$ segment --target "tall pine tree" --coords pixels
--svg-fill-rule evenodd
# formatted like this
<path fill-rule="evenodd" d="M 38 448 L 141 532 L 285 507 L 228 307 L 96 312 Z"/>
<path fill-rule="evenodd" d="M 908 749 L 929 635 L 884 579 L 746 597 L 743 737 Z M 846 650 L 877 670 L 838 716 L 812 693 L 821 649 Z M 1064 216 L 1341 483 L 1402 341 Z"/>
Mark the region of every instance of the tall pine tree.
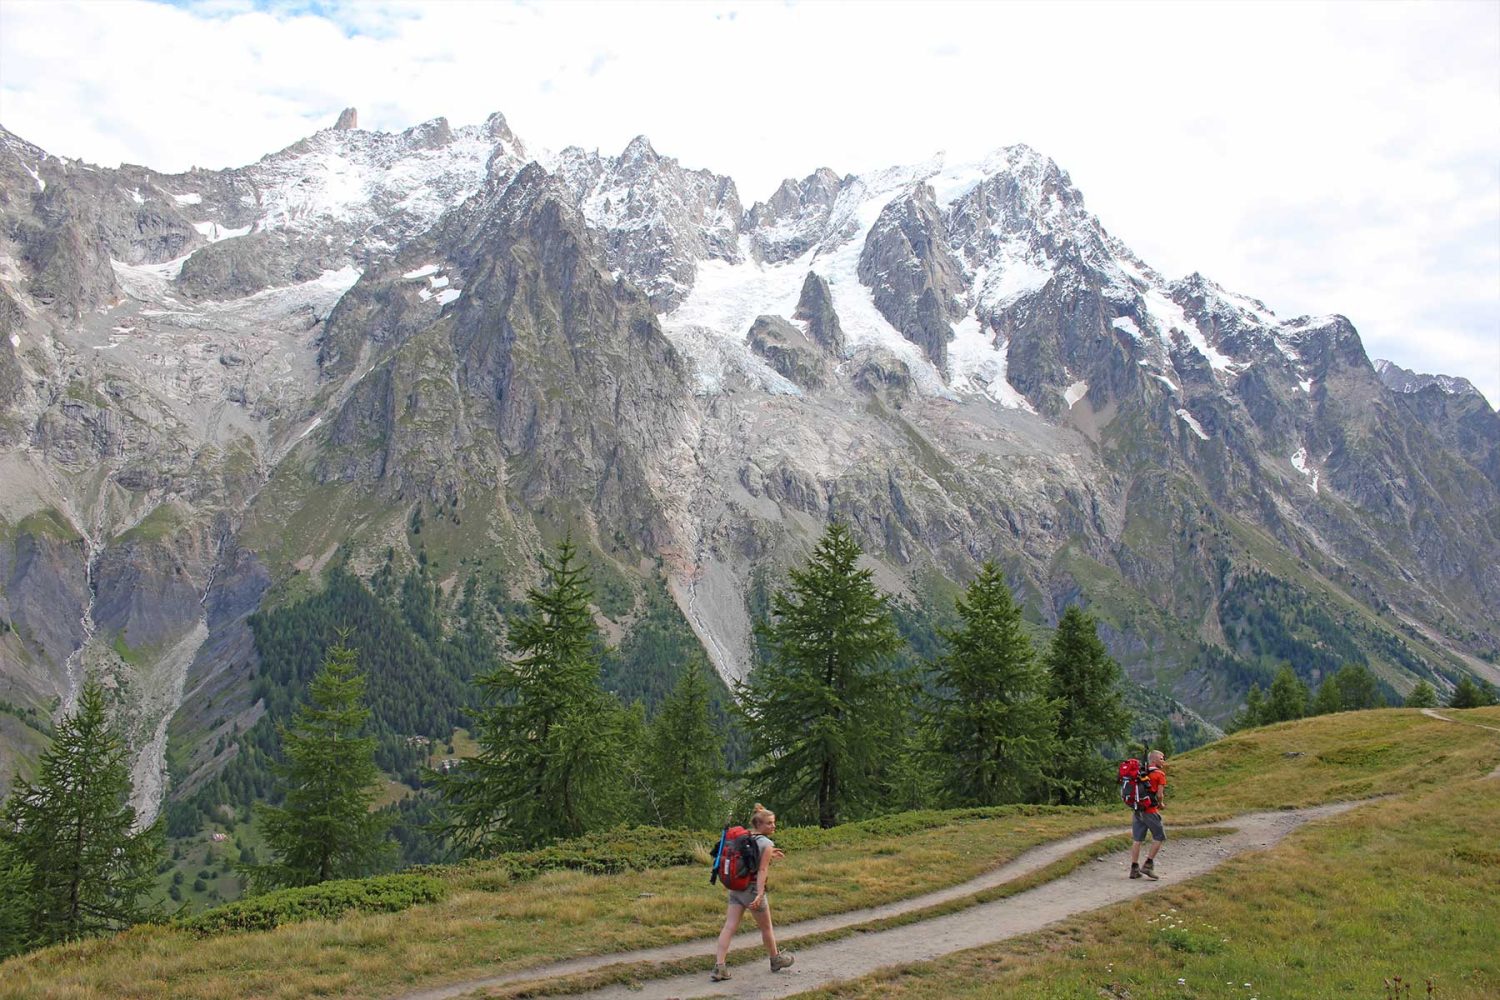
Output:
<path fill-rule="evenodd" d="M 528 847 L 579 835 L 613 821 L 619 814 L 624 787 L 617 777 L 625 757 L 623 707 L 599 686 L 602 647 L 589 606 L 592 595 L 587 570 L 577 560 L 577 548 L 567 539 L 560 544 L 555 560 L 543 556 L 544 583 L 528 592 L 528 611 L 510 628 L 509 641 L 516 658 L 477 678 L 489 704 L 474 711 L 479 753 L 438 779 L 439 788 L 449 801 L 451 818 L 442 831 L 464 849 L 481 853 L 512 847 Z"/>
<path fill-rule="evenodd" d="M 1113 787 L 1113 767 L 1102 757 L 1102 751 L 1125 740 L 1130 718 L 1122 703 L 1119 687 L 1123 674 L 1098 637 L 1096 622 L 1074 605 L 1065 610 L 1044 660 L 1049 677 L 1049 697 L 1058 702 L 1057 746 L 1050 777 L 1058 799 L 1067 805 L 1102 800 Z"/>
<path fill-rule="evenodd" d="M 724 770 L 721 740 L 710 721 L 709 688 L 702 663 L 693 659 L 683 669 L 677 686 L 663 703 L 649 729 L 645 771 L 658 823 L 671 828 L 704 829 L 716 826 L 723 818 L 719 786 Z"/>
<path fill-rule="evenodd" d="M 1290 664 L 1283 664 L 1274 678 L 1263 707 L 1261 725 L 1303 718 L 1307 713 L 1310 696 L 1306 685 L 1295 674 Z"/>
<path fill-rule="evenodd" d="M 136 811 L 127 803 L 130 787 L 126 747 L 107 722 L 103 690 L 90 681 L 82 689 L 75 712 L 57 724 L 51 746 L 41 755 L 34 782 L 17 779 L 0 824 L 0 861 L 8 895 L 18 893 L 23 898 L 7 900 L 3 920 L 22 927 L 26 942 L 39 945 L 113 931 L 147 918 L 148 912 L 140 900 L 154 884 L 155 867 L 163 852 L 160 823 L 135 831 Z"/>
<path fill-rule="evenodd" d="M 1021 623 L 1021 614 L 999 569 L 987 562 L 956 604 L 961 626 L 942 633 L 950 650 L 935 665 L 931 715 L 938 757 L 944 764 L 943 790 L 953 805 L 978 806 L 1022 801 L 1042 787 L 1042 777 L 1054 749 L 1058 707 L 1047 698 L 1047 680 Z"/>
<path fill-rule="evenodd" d="M 284 762 L 276 767 L 286 792 L 282 806 L 263 808 L 266 840 L 276 857 L 272 862 L 246 871 L 258 887 L 274 885 L 302 886 L 337 878 L 360 876 L 378 869 L 383 859 L 387 815 L 371 812 L 380 775 L 374 759 L 375 739 L 363 735 L 371 713 L 363 702 L 365 678 L 358 668 L 356 654 L 341 637 L 309 684 L 308 702 L 299 708 L 290 727 L 281 730 Z"/>
<path fill-rule="evenodd" d="M 861 550 L 846 527 L 836 522 L 827 529 L 806 567 L 790 572 L 790 585 L 773 595 L 770 621 L 760 626 L 760 637 L 771 658 L 754 669 L 740 688 L 740 708 L 750 735 L 752 759 L 751 779 L 780 813 L 829 827 L 876 804 L 901 709 L 912 696 L 888 662 L 902 644 L 886 597 L 872 584 L 872 570 L 857 568 Z"/>

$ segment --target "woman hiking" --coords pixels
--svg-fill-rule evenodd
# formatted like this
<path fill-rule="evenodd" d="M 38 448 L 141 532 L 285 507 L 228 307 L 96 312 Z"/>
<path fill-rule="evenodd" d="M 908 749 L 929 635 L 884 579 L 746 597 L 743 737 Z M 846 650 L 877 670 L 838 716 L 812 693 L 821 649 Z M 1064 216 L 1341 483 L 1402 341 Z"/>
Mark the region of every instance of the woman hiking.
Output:
<path fill-rule="evenodd" d="M 775 814 L 756 802 L 750 820 L 751 832 L 759 849 L 759 865 L 753 886 L 742 890 L 729 890 L 726 918 L 717 942 L 714 970 L 709 978 L 718 983 L 732 978 L 726 964 L 728 950 L 745 911 L 749 910 L 760 930 L 763 943 L 769 955 L 772 973 L 793 965 L 793 955 L 778 953 L 767 894 L 767 879 L 771 861 L 784 858 L 784 852 L 776 848 L 770 836 L 775 831 L 776 821 Z"/>

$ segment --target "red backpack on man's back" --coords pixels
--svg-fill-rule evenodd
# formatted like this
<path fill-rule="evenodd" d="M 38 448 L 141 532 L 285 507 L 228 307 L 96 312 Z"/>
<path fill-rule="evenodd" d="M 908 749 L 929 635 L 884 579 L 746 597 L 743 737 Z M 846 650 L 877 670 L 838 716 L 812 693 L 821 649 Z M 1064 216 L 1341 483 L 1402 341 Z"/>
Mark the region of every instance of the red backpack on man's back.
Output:
<path fill-rule="evenodd" d="M 1128 759 L 1120 764 L 1118 773 L 1120 784 L 1120 795 L 1123 802 L 1135 811 L 1141 811 L 1153 808 L 1159 809 L 1161 805 L 1152 789 L 1149 779 L 1151 768 L 1142 768 L 1141 761 L 1134 759 Z"/>

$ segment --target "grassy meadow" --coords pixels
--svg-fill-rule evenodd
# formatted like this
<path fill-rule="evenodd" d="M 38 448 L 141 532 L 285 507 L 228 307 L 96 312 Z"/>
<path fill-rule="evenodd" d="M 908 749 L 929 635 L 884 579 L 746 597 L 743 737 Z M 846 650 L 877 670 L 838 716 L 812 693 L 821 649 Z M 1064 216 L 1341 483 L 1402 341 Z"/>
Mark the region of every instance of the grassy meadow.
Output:
<path fill-rule="evenodd" d="M 1045 933 L 843 987 L 836 996 L 1239 997 L 1381 996 L 1381 977 L 1435 978 L 1441 997 L 1495 996 L 1500 989 L 1500 860 L 1493 831 L 1500 828 L 1500 780 L 1481 778 L 1500 764 L 1500 733 L 1431 719 L 1411 709 L 1332 715 L 1240 733 L 1170 761 L 1169 824 L 1215 821 L 1241 812 L 1390 794 L 1391 800 L 1297 832 L 1267 857 L 1244 856 L 1189 884 L 1168 887 L 1139 902 L 1086 915 Z M 385 996 L 411 988 L 518 970 L 559 959 L 710 937 L 718 930 L 723 898 L 697 864 L 601 876 L 561 870 L 516 882 L 503 865 L 480 862 L 441 870 L 447 898 L 394 914 L 361 914 L 204 938 L 171 926 L 141 926 L 109 938 L 50 948 L 0 964 L 0 996 L 71 998 Z M 829 830 L 784 828 L 776 839 L 789 853 L 777 868 L 774 897 L 778 924 L 890 902 L 967 880 L 1038 844 L 1087 829 L 1124 827 L 1122 809 L 1009 808 L 903 814 Z M 1500 728 L 1500 708 L 1448 714 Z"/>
<path fill-rule="evenodd" d="M 806 995 L 820 998 L 918 1000 L 1019 997 L 1055 1000 L 1336 998 L 1482 1000 L 1500 995 L 1500 777 L 1483 777 L 1500 762 L 1500 733 L 1436 722 L 1408 709 L 1323 717 L 1243 733 L 1183 758 L 1179 802 L 1189 797 L 1195 781 L 1209 803 L 1252 781 L 1247 775 L 1270 764 L 1281 739 L 1309 748 L 1266 775 L 1301 779 L 1314 795 L 1377 781 L 1365 794 L 1395 793 L 1397 797 L 1297 831 L 1268 854 L 1242 855 L 1188 884 L 1166 887 L 1136 902 L 1086 914 L 1037 934 Z M 1500 708 L 1443 712 L 1454 718 L 1500 728 Z M 1382 730 L 1399 735 L 1391 751 L 1375 735 Z M 1353 738 L 1342 746 L 1327 740 L 1342 730 Z M 1170 871 L 1170 840 L 1161 857 Z M 1324 759 L 1310 770 L 1306 759 Z"/>

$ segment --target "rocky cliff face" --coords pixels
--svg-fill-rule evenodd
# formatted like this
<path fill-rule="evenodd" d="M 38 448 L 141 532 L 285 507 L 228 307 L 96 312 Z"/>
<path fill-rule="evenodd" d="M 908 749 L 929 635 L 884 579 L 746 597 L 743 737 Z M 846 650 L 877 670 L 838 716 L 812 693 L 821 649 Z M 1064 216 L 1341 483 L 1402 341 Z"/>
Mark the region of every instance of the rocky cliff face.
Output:
<path fill-rule="evenodd" d="M 501 117 L 460 130 L 439 119 L 394 135 L 363 132 L 349 111 L 337 125 L 243 169 L 162 175 L 141 167 L 95 169 L 0 135 L 0 579 L 0 696 L 21 707 L 67 702 L 87 670 L 111 680 L 136 745 L 137 796 L 149 814 L 162 797 L 166 736 L 184 741 L 187 787 L 216 766 L 201 746 L 259 717 L 249 687 L 257 669 L 246 621 L 272 588 L 314 579 L 336 554 L 363 573 L 387 559 L 426 563 L 450 592 L 485 564 L 525 577 L 533 555 L 564 530 L 583 542 L 614 593 L 607 613 L 628 628 L 633 588 L 660 573 L 722 673 L 748 669 L 753 602 L 836 516 L 854 525 L 884 586 L 911 602 L 941 601 L 985 559 L 1000 561 L 1024 603 L 1045 620 L 1078 601 L 1091 606 L 1132 677 L 1218 719 L 1235 706 L 1249 675 L 1291 657 L 1311 680 L 1336 659 L 1364 659 L 1393 687 L 1495 670 L 1477 655 L 1499 647 L 1500 424 L 1482 396 L 1378 372 L 1343 317 L 1285 319 L 1197 274 L 1168 282 L 1101 228 L 1064 172 L 1034 150 L 1011 146 L 976 164 L 924 163 L 857 177 L 821 170 L 745 210 L 731 179 L 661 156 L 641 137 L 613 159 L 569 148 L 548 165 L 532 163 Z"/>

